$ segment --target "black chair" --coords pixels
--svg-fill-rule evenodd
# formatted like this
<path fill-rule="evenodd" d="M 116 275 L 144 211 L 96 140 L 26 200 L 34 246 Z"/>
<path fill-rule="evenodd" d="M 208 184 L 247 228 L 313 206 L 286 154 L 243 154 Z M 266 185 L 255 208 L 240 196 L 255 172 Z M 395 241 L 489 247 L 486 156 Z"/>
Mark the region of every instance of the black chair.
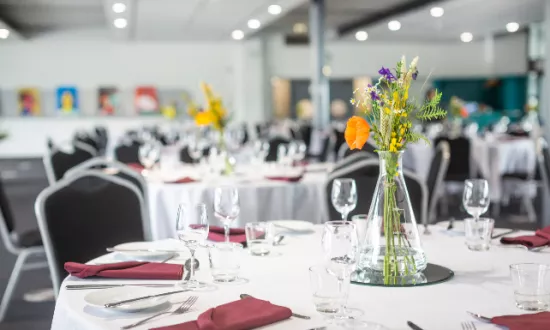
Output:
<path fill-rule="evenodd" d="M 143 199 L 140 192 L 134 185 L 123 179 L 93 171 L 83 171 L 75 175 L 67 178 L 46 189 L 38 196 L 35 206 L 35 210 L 51 273 L 56 295 L 65 276 L 64 263 L 70 261 L 84 263 L 105 254 L 105 247 L 113 246 L 122 242 L 141 241 L 145 240 L 143 225 L 145 214 Z"/>
<path fill-rule="evenodd" d="M 267 156 L 266 157 L 266 162 L 270 162 L 277 161 L 278 151 L 279 146 L 282 145 L 287 145 L 290 141 L 286 139 L 278 137 L 276 137 L 270 140 L 269 141 L 269 151 Z"/>
<path fill-rule="evenodd" d="M 69 153 L 52 144 L 48 149 L 43 159 L 48 180 L 50 185 L 60 180 L 68 170 L 77 165 L 96 156 L 97 154 L 95 149 L 86 144 L 79 142 L 73 142 L 73 151 Z"/>
<path fill-rule="evenodd" d="M 357 214 L 368 214 L 371 202 L 373 198 L 379 174 L 379 159 L 368 159 L 359 161 L 331 173 L 328 177 L 325 186 L 327 201 L 327 208 L 329 211 L 329 220 L 336 220 L 341 218 L 340 213 L 334 209 L 332 205 L 331 196 L 332 184 L 335 179 L 342 178 L 351 178 L 355 180 L 357 190 L 358 202 L 356 208 L 348 214 L 348 219 Z M 426 224 L 428 199 L 428 191 L 426 185 L 414 173 L 404 170 L 403 173 L 409 197 L 417 223 L 421 223 Z"/>
<path fill-rule="evenodd" d="M 447 173 L 445 177 L 445 181 L 455 181 L 462 182 L 472 177 L 471 159 L 470 155 L 471 151 L 471 144 L 469 139 L 465 137 L 460 137 L 452 139 L 447 137 L 438 137 L 435 141 L 434 145 L 438 145 L 442 141 L 448 142 L 450 150 L 450 160 Z"/>
<path fill-rule="evenodd" d="M 372 157 L 374 156 L 366 152 L 359 152 L 352 154 L 342 159 L 335 164 L 331 172 L 335 172 L 356 162 L 357 162 L 368 159 L 377 159 L 377 157 Z"/>
<path fill-rule="evenodd" d="M 361 149 L 354 149 L 352 150 L 348 148 L 344 149 L 343 156 L 344 158 L 352 154 L 359 152 L 367 152 L 372 155 L 376 158 L 379 158 L 375 155 L 377 155 L 376 151 L 377 147 L 368 140 L 363 146 Z M 340 149 L 339 152 L 342 152 L 342 149 Z"/>
<path fill-rule="evenodd" d="M 436 207 L 443 185 L 443 181 L 447 172 L 450 160 L 450 148 L 447 141 L 440 141 L 438 145 L 435 148 L 435 154 L 432 160 L 429 171 L 427 180 L 428 196 L 428 224 L 433 223 L 436 215 Z"/>
<path fill-rule="evenodd" d="M 106 128 L 102 126 L 97 126 L 94 130 L 97 137 L 97 140 L 99 144 L 99 155 L 101 156 L 105 155 L 108 144 L 108 133 Z"/>
<path fill-rule="evenodd" d="M 346 143 L 344 131 L 341 131 L 337 129 L 333 129 L 333 133 L 335 138 L 334 147 L 334 153 L 337 155 L 339 155 L 340 150 L 345 146 L 347 147 L 347 143 Z"/>
<path fill-rule="evenodd" d="M 299 132 L 299 134 L 306 145 L 308 150 L 310 149 L 311 141 L 312 130 L 312 126 L 309 124 L 302 124 L 304 125 L 300 125 Z"/>
<path fill-rule="evenodd" d="M 132 141 L 131 144 L 123 144 L 116 147 L 114 151 L 115 155 L 115 159 L 122 163 L 127 164 L 140 164 L 139 155 L 139 149 L 142 144 L 136 141 Z"/>
<path fill-rule="evenodd" d="M 191 164 L 196 163 L 194 159 L 190 156 L 189 151 L 187 145 L 180 150 L 180 161 L 187 164 Z"/>
<path fill-rule="evenodd" d="M 83 144 L 85 144 L 89 146 L 95 151 L 95 155 L 99 155 L 100 151 L 100 143 L 98 138 L 89 134 L 86 132 L 77 132 L 73 138 L 74 143 L 75 142 L 79 142 Z"/>
<path fill-rule="evenodd" d="M 9 305 L 18 281 L 23 271 L 38 269 L 47 267 L 46 261 L 37 262 L 36 257 L 40 257 L 45 260 L 45 252 L 39 230 L 33 230 L 17 233 L 15 229 L 15 221 L 10 204 L 5 191 L 1 177 L 0 178 L 0 236 L 7 251 L 17 257 L 0 304 L 0 322 L 4 319 Z M 29 259 L 33 259 L 33 262 L 28 262 Z"/>

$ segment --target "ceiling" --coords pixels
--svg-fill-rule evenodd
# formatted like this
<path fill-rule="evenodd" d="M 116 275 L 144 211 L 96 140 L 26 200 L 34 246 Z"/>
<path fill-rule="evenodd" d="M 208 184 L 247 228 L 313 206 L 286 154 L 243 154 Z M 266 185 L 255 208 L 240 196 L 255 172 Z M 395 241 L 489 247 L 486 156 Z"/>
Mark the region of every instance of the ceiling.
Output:
<path fill-rule="evenodd" d="M 30 38 L 52 32 L 97 29 L 108 31 L 116 38 L 150 41 L 180 41 L 184 40 L 201 41 L 216 41 L 229 40 L 232 30 L 241 29 L 247 38 L 258 32 L 291 34 L 294 23 L 308 23 L 309 11 L 309 0 L 0 0 L 0 26 L 5 24 L 14 30 L 13 36 L 19 34 L 26 38 Z M 428 0 L 326 0 L 326 25 L 329 37 L 355 41 L 354 31 L 339 37 L 336 32 L 344 26 L 361 19 L 371 19 L 370 25 L 360 27 L 369 33 L 368 41 L 459 41 L 460 32 L 471 32 L 476 40 L 488 34 L 505 33 L 505 24 L 514 20 L 524 26 L 529 23 L 543 20 L 545 0 L 448 0 L 444 1 Z M 421 4 L 417 8 L 385 18 L 381 13 L 409 3 Z M 429 9 L 435 5 L 442 7 L 446 11 L 442 18 L 430 17 Z M 115 14 L 111 9 L 114 2 L 124 2 L 128 6 L 124 14 Z M 391 18 L 401 21 L 401 30 L 394 32 L 389 30 L 386 25 Z M 126 29 L 113 28 L 113 19 L 123 17 L 129 21 Z M 280 15 L 270 15 L 266 8 L 272 4 L 279 4 L 284 9 Z M 247 20 L 257 18 L 263 24 L 259 30 L 252 30 L 247 27 Z M 438 2 L 422 6 L 423 2 Z"/>

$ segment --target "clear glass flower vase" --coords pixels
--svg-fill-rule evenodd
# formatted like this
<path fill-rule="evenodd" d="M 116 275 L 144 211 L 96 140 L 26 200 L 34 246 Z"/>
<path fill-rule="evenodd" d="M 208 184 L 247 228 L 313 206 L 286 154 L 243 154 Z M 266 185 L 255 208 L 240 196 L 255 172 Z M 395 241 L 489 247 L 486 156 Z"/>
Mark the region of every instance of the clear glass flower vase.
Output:
<path fill-rule="evenodd" d="M 367 219 L 367 224 L 365 240 L 362 249 L 359 268 L 370 273 L 375 277 L 383 280 L 383 284 L 389 285 L 399 283 L 405 277 L 417 274 L 426 268 L 427 264 L 426 257 L 422 248 L 414 212 L 410 200 L 402 170 L 402 152 L 379 152 L 380 166 L 379 176 Z"/>

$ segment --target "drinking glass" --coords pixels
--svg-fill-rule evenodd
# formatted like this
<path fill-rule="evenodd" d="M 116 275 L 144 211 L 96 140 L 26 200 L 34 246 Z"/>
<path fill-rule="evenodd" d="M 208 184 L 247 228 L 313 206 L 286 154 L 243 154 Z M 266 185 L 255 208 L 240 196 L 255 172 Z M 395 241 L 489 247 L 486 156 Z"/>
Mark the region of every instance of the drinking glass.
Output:
<path fill-rule="evenodd" d="M 472 179 L 470 180 L 466 180 L 464 189 L 463 198 L 463 205 L 465 209 L 474 219 L 479 220 L 479 217 L 487 211 L 490 203 L 488 181 L 481 179 Z"/>
<path fill-rule="evenodd" d="M 510 269 L 514 290 L 514 295 L 517 307 L 524 310 L 531 311 L 538 311 L 547 310 L 550 306 L 550 265 L 531 263 L 525 263 L 521 264 L 511 264 Z"/>
<path fill-rule="evenodd" d="M 490 246 L 491 237 L 494 225 L 494 220 L 489 218 L 480 218 L 478 219 L 468 218 L 464 220 L 465 228 L 466 244 L 470 250 L 477 251 L 485 251 L 489 250 Z"/>
<path fill-rule="evenodd" d="M 207 238 L 209 230 L 208 218 L 205 204 L 202 203 L 193 205 L 185 204 L 179 204 L 176 223 L 176 231 L 178 239 L 188 248 L 191 254 L 191 259 L 190 276 L 187 281 L 183 280 L 179 284 L 185 288 L 193 290 L 206 288 L 209 285 L 199 282 L 195 278 L 194 270 L 195 256 L 195 252 L 201 243 Z"/>
<path fill-rule="evenodd" d="M 214 198 L 214 207 L 215 215 L 222 223 L 224 227 L 225 238 L 225 242 L 229 242 L 229 232 L 231 223 L 237 218 L 240 212 L 239 199 L 238 189 L 235 187 L 227 186 L 223 186 L 215 189 Z"/>
<path fill-rule="evenodd" d="M 145 169 L 149 170 L 160 160 L 161 150 L 160 146 L 154 142 L 149 142 L 140 146 L 138 152 L 138 157 L 140 162 L 145 168 Z"/>
<path fill-rule="evenodd" d="M 327 270 L 336 276 L 341 286 L 349 286 L 351 273 L 354 271 L 359 259 L 360 252 L 356 226 L 352 222 L 344 221 L 330 221 L 325 223 L 322 236 L 322 246 L 325 258 Z M 343 305 L 343 312 L 339 314 L 339 318 L 352 318 L 363 313 L 360 310 L 347 308 Z M 345 298 L 347 301 L 347 292 Z"/>
<path fill-rule="evenodd" d="M 240 261 L 243 248 L 242 244 L 235 243 L 219 242 L 209 246 L 209 259 L 212 276 L 215 282 L 233 282 L 237 280 L 240 269 Z"/>
<path fill-rule="evenodd" d="M 309 268 L 310 283 L 313 297 L 313 302 L 318 312 L 325 316 L 332 317 L 342 314 L 349 292 L 350 282 L 348 281 L 343 282 L 339 279 L 344 276 L 339 276 L 334 271 L 330 271 L 325 265 L 321 265 L 317 266 L 313 266 Z"/>
<path fill-rule="evenodd" d="M 279 164 L 280 165 L 286 165 L 287 153 L 287 147 L 285 144 L 281 144 L 278 146 L 277 153 L 277 161 Z"/>
<path fill-rule="evenodd" d="M 198 163 L 201 158 L 203 155 L 203 150 L 202 146 L 199 142 L 196 141 L 192 142 L 188 145 L 188 150 L 189 156 L 193 159 L 194 163 Z"/>
<path fill-rule="evenodd" d="M 298 142 L 297 140 L 297 146 L 296 161 L 299 162 L 303 161 L 306 157 L 307 153 L 307 146 L 304 141 L 299 140 Z"/>
<path fill-rule="evenodd" d="M 367 219 L 368 215 L 366 214 L 360 214 L 356 215 L 353 215 L 351 219 L 352 223 L 356 226 L 356 228 L 358 239 L 360 249 L 361 249 L 365 242 L 367 231 L 368 226 L 367 225 Z"/>
<path fill-rule="evenodd" d="M 264 256 L 270 254 L 273 243 L 273 224 L 268 222 L 255 222 L 251 223 L 247 223 L 245 226 L 245 231 L 248 249 L 252 255 L 260 256 Z"/>
<path fill-rule="evenodd" d="M 332 204 L 335 209 L 341 214 L 342 220 L 346 220 L 349 213 L 356 207 L 357 201 L 357 195 L 356 184 L 354 179 L 346 178 L 336 179 L 333 182 L 331 194 L 332 198 Z"/>

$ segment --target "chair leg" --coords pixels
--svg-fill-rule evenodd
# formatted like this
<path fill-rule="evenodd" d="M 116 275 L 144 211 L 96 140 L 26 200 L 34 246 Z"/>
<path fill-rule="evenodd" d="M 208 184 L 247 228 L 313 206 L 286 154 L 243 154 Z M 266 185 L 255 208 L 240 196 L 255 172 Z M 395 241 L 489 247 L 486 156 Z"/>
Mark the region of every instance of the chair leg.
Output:
<path fill-rule="evenodd" d="M 23 251 L 18 257 L 16 261 L 8 282 L 0 304 L 0 322 L 3 321 L 14 290 L 15 289 L 20 275 L 24 264 L 26 260 L 29 255 L 27 252 Z"/>

